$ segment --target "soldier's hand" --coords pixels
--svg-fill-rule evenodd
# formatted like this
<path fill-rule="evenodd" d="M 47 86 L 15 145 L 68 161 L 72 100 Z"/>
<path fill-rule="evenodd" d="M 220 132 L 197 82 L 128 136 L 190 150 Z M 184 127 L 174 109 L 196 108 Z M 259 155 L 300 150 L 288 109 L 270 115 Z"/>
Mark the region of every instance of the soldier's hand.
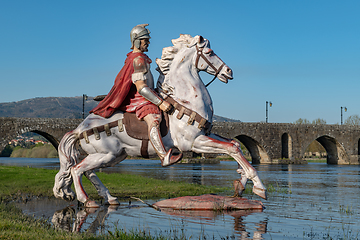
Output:
<path fill-rule="evenodd" d="M 172 105 L 168 102 L 167 101 L 163 101 L 160 105 L 159 107 L 162 111 L 167 112 L 171 110 L 172 109 Z"/>

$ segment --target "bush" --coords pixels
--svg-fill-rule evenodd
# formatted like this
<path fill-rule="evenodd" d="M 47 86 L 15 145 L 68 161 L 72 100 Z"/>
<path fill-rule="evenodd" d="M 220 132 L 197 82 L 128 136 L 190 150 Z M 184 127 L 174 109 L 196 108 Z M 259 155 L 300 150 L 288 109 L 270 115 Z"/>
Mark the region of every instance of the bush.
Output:
<path fill-rule="evenodd" d="M 13 152 L 13 147 L 11 145 L 7 145 L 0 154 L 0 157 L 10 157 L 12 152 Z"/>
<path fill-rule="evenodd" d="M 17 158 L 23 158 L 21 157 L 30 158 L 57 158 L 58 156 L 56 149 L 51 145 L 50 144 L 46 144 L 46 145 L 39 146 L 29 149 L 19 147 L 15 147 L 10 157 Z"/>

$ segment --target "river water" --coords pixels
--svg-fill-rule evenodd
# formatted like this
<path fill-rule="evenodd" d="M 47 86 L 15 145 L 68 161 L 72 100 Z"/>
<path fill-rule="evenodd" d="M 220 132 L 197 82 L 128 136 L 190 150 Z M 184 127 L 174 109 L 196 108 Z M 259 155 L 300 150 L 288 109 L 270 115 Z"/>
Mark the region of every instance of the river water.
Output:
<path fill-rule="evenodd" d="M 360 239 L 360 166 L 354 165 L 328 165 L 324 163 L 310 163 L 306 165 L 255 165 L 260 177 L 269 190 L 268 200 L 262 200 L 266 208 L 261 212 L 252 212 L 240 211 L 225 213 L 218 213 L 210 211 L 194 212 L 185 211 L 179 212 L 160 212 L 148 207 L 143 203 L 134 201 L 130 203 L 124 201 L 118 208 L 104 207 L 98 209 L 84 210 L 78 209 L 76 201 L 69 203 L 62 200 L 38 200 L 19 205 L 25 213 L 49 219 L 55 226 L 64 228 L 70 231 L 90 231 L 96 233 L 112 231 L 116 228 L 128 230 L 137 229 L 145 230 L 154 235 L 185 237 L 187 239 L 311 239 Z M 126 160 L 114 167 L 101 170 L 111 172 L 136 174 L 153 178 L 183 181 L 191 183 L 208 185 L 231 186 L 233 180 L 238 178 L 236 171 L 237 163 L 230 161 L 223 161 L 219 164 L 179 164 L 162 169 L 158 160 Z M 0 158 L 0 164 L 48 168 L 59 168 L 58 159 L 30 159 Z M 257 196 L 250 194 L 243 194 L 247 199 L 261 200 Z M 146 200 L 150 205 L 160 199 Z"/>

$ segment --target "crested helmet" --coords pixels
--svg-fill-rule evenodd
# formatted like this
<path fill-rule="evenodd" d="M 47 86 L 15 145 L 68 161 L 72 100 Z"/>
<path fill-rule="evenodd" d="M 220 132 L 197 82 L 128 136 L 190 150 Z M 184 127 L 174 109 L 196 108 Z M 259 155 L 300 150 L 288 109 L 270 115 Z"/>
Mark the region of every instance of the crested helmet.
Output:
<path fill-rule="evenodd" d="M 150 39 L 150 32 L 148 29 L 144 28 L 150 24 L 140 24 L 134 27 L 133 28 L 130 33 L 130 39 L 132 44 L 131 49 L 134 49 L 134 47 L 139 48 L 140 46 L 140 40 L 143 39 L 147 38 Z"/>

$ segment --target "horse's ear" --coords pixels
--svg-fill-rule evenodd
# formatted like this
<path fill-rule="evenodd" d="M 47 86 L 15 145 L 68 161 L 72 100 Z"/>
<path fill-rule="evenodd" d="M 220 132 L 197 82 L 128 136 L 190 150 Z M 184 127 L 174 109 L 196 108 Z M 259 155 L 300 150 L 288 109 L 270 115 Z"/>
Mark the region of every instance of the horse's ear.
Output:
<path fill-rule="evenodd" d="M 204 38 L 200 35 L 198 39 L 198 43 L 200 43 L 204 42 Z"/>
<path fill-rule="evenodd" d="M 198 36 L 197 43 L 197 44 L 199 47 L 203 47 L 205 44 L 205 40 L 202 36 Z"/>

